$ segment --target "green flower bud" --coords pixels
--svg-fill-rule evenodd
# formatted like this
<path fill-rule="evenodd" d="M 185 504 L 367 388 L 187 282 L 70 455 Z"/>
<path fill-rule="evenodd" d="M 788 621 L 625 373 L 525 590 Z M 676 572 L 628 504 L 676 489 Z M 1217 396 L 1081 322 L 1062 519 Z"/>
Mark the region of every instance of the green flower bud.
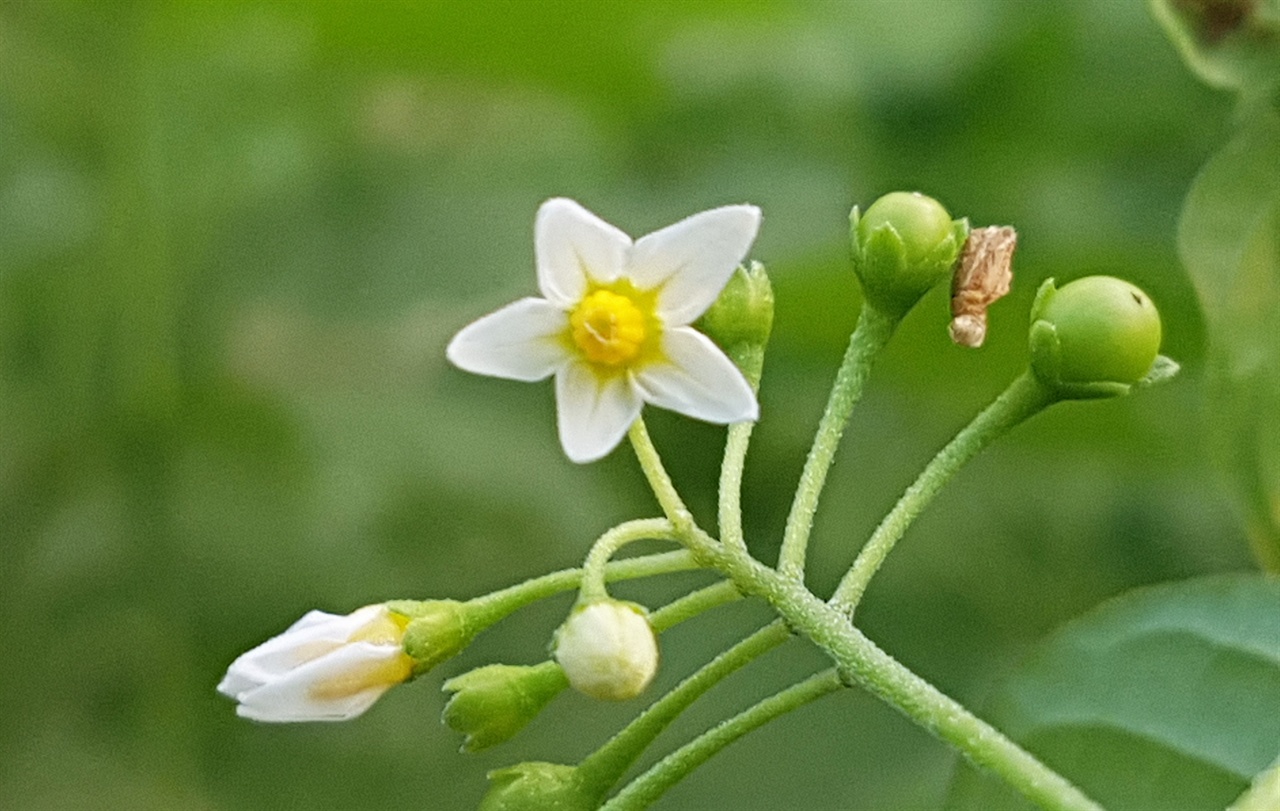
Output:
<path fill-rule="evenodd" d="M 967 220 L 953 220 L 945 208 L 935 200 L 919 193 L 893 192 L 880 197 L 862 214 L 855 205 L 850 215 L 852 254 L 854 269 L 861 283 L 866 301 L 887 314 L 901 317 L 932 287 L 951 277 L 953 267 L 968 236 L 969 228 Z"/>
<path fill-rule="evenodd" d="M 479 804 L 479 811 L 592 811 L 599 803 L 599 797 L 584 784 L 576 767 L 542 762 L 527 762 L 489 772 L 491 787 Z"/>
<path fill-rule="evenodd" d="M 1058 289 L 1051 278 L 1040 287 L 1032 307 L 1029 339 L 1032 369 L 1038 379 L 1064 398 L 1081 399 L 1115 396 L 1127 393 L 1133 385 L 1145 382 L 1155 369 L 1161 338 L 1161 324 L 1157 308 L 1142 290 L 1123 280 L 1106 276 L 1094 276 L 1076 280 Z"/>
<path fill-rule="evenodd" d="M 577 607 L 557 632 L 554 643 L 554 656 L 563 668 L 570 684 L 574 689 L 589 696 L 604 700 L 626 700 L 639 695 L 650 683 L 657 671 L 659 657 L 656 638 L 643 607 L 630 603 L 608 599 Z"/>
<path fill-rule="evenodd" d="M 774 294 L 763 264 L 752 262 L 750 269 L 740 266 L 734 272 L 717 299 L 696 324 L 698 329 L 726 348 L 739 344 L 766 345 L 771 332 L 774 310 Z"/>
<path fill-rule="evenodd" d="M 450 728 L 466 736 L 462 747 L 464 751 L 475 752 L 508 740 L 523 728 L 557 695 L 569 684 L 558 663 L 549 661 L 535 666 L 521 666 L 493 664 L 470 671 L 445 682 L 442 689 L 452 694 L 443 711 L 442 719 Z"/>
<path fill-rule="evenodd" d="M 413 676 L 421 675 L 436 665 L 455 656 L 467 647 L 483 627 L 467 603 L 451 600 L 435 600 L 421 601 L 399 600 L 387 603 L 387 607 L 393 612 L 408 618 L 403 639 L 404 652 L 414 660 Z"/>
<path fill-rule="evenodd" d="M 717 343 L 743 373 L 754 389 L 758 388 L 763 366 L 764 351 L 771 333 L 774 309 L 774 298 L 771 283 L 762 264 L 754 261 L 749 269 L 739 266 L 735 271 L 717 299 L 694 326 Z"/>

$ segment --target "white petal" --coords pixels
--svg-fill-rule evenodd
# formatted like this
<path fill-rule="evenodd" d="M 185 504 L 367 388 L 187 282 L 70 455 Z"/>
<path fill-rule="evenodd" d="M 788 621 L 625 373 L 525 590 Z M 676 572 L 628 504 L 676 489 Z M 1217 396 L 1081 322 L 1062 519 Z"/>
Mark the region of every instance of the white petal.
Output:
<path fill-rule="evenodd" d="M 621 275 L 631 243 L 629 236 L 596 216 L 574 201 L 563 198 L 554 198 L 543 203 L 538 212 L 535 224 L 535 251 L 539 289 L 548 300 L 567 310 L 584 296 L 589 278 L 606 283 Z"/>
<path fill-rule="evenodd" d="M 445 351 L 448 359 L 461 369 L 474 373 L 528 382 L 547 378 L 566 362 L 568 354 L 562 342 L 563 333 L 568 327 L 568 318 L 565 312 L 545 299 L 524 298 L 477 320 L 462 329 L 452 340 Z"/>
<path fill-rule="evenodd" d="M 372 604 L 347 615 L 337 615 L 319 611 L 310 611 L 282 633 L 264 642 L 237 658 L 229 667 L 226 675 L 217 688 L 223 694 L 234 698 L 248 690 L 279 678 L 296 667 L 326 654 L 347 642 L 357 632 L 387 612 L 383 604 Z"/>
<path fill-rule="evenodd" d="M 646 366 L 633 373 L 644 401 L 705 421 L 722 424 L 758 419 L 758 406 L 755 396 L 745 378 L 732 362 L 710 339 L 690 327 L 680 327 L 663 332 L 663 351 L 669 361 Z"/>
<path fill-rule="evenodd" d="M 640 290 L 661 287 L 657 304 L 658 313 L 668 325 L 686 326 L 699 316 L 714 302 L 732 273 L 745 257 L 757 233 L 761 219 L 760 210 L 754 206 L 738 205 L 704 211 L 639 239 L 632 250 L 626 273 Z"/>
<path fill-rule="evenodd" d="M 403 655 L 400 647 L 395 645 L 379 645 L 361 642 L 342 646 L 329 654 L 290 671 L 281 677 L 239 696 L 238 715 L 255 720 L 273 722 L 326 721 L 348 720 L 364 712 L 388 689 L 397 682 L 369 676 L 395 665 L 396 660 Z M 325 686 L 335 683 L 355 685 L 355 689 L 324 692 Z"/>
<path fill-rule="evenodd" d="M 569 363 L 556 377 L 556 389 L 558 428 L 563 449 L 570 460 L 579 463 L 595 461 L 609 453 L 620 441 L 640 413 L 642 401 L 626 375 L 618 375 L 602 381 L 585 363 Z"/>

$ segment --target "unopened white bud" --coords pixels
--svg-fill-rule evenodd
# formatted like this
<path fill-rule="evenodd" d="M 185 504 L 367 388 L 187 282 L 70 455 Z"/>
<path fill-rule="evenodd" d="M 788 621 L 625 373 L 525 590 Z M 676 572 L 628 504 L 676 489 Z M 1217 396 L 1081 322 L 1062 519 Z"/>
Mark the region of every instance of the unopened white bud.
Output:
<path fill-rule="evenodd" d="M 554 656 L 564 670 L 571 686 L 585 695 L 604 700 L 626 700 L 639 695 L 652 680 L 657 671 L 659 656 L 656 638 L 643 608 L 633 604 L 612 600 L 604 600 L 575 609 L 557 633 Z"/>

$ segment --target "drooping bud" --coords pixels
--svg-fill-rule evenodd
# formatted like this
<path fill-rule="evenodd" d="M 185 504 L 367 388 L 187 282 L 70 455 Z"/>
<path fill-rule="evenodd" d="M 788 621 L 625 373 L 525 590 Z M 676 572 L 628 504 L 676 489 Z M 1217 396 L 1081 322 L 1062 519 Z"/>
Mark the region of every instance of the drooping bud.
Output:
<path fill-rule="evenodd" d="M 867 301 L 886 314 L 901 317 L 929 290 L 950 276 L 961 248 L 968 236 L 969 228 L 966 220 L 953 220 L 945 208 L 934 199 L 915 192 L 893 192 L 878 198 L 863 214 L 855 205 L 850 215 L 852 256 L 855 271 L 861 283 Z"/>
<path fill-rule="evenodd" d="M 657 671 L 659 656 L 656 638 L 644 609 L 636 604 L 608 599 L 575 608 L 556 634 L 554 645 L 554 655 L 574 689 L 591 697 L 606 700 L 626 700 L 639 695 L 652 680 Z"/>
<path fill-rule="evenodd" d="M 508 740 L 523 728 L 557 695 L 569 685 L 563 670 L 557 662 L 549 661 L 533 666 L 493 664 L 470 671 L 445 682 L 442 689 L 452 694 L 443 711 L 442 720 L 452 729 L 466 736 L 462 747 L 464 751 L 475 752 Z"/>
<path fill-rule="evenodd" d="M 527 762 L 489 772 L 490 788 L 479 805 L 479 811 L 591 811 L 600 803 L 596 793 L 588 788 L 576 767 L 542 762 Z"/>
<path fill-rule="evenodd" d="M 1051 278 L 1043 283 L 1032 306 L 1029 339 L 1032 369 L 1039 380 L 1065 399 L 1085 399 L 1115 396 L 1127 393 L 1133 385 L 1145 382 L 1154 375 L 1168 376 L 1167 363 L 1157 364 L 1161 335 L 1161 324 L 1157 308 L 1142 290 L 1125 281 L 1110 276 L 1093 276 L 1076 280 L 1058 289 Z"/>
<path fill-rule="evenodd" d="M 476 619 L 467 603 L 454 600 L 431 600 L 423 601 L 397 600 L 387 604 L 390 610 L 408 618 L 403 640 L 404 652 L 414 660 L 413 676 L 421 675 L 436 665 L 455 656 L 467 647 L 484 626 Z"/>

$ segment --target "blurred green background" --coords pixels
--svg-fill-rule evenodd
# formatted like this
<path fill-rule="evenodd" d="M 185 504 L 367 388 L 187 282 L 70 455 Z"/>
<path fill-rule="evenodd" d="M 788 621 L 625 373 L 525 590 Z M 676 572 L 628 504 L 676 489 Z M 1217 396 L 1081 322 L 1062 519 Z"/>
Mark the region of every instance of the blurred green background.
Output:
<path fill-rule="evenodd" d="M 352 724 L 272 727 L 241 721 L 213 688 L 232 659 L 314 607 L 341 612 L 388 597 L 471 596 L 580 559 L 603 528 L 657 511 L 626 449 L 586 468 L 566 462 L 555 440 L 552 389 L 469 377 L 445 365 L 443 344 L 465 322 L 534 289 L 531 222 L 542 199 L 566 194 L 636 236 L 713 205 L 751 201 L 766 213 L 752 256 L 770 267 L 779 305 L 746 483 L 746 524 L 754 552 L 771 561 L 801 464 L 858 306 L 845 258 L 846 211 L 894 188 L 923 189 L 975 224 L 1015 224 L 1020 234 L 1015 292 L 993 309 L 989 345 L 977 353 L 948 343 L 944 291 L 929 295 L 892 343 L 852 424 L 817 524 L 812 585 L 830 589 L 868 532 L 928 458 L 1022 368 L 1029 299 L 1042 278 L 1113 272 L 1146 287 L 1166 317 L 1166 351 L 1186 365 L 1177 383 L 1118 401 L 1057 406 L 975 461 L 919 521 L 873 586 L 859 623 L 890 652 L 958 698 L 978 704 L 1025 648 L 1062 620 L 1134 585 L 1250 566 L 1245 540 L 1204 456 L 1202 402 L 1203 323 L 1173 248 L 1177 211 L 1196 170 L 1228 133 L 1229 99 L 1198 86 L 1137 0 L 961 0 L 554 2 L 90 2 L 0 2 L 0 629 L 0 807 L 8 809 L 469 809 L 485 791 L 484 771 L 527 758 L 572 763 L 644 705 L 603 706 L 567 694 L 513 743 L 470 757 L 438 722 L 441 678 L 490 661 L 537 662 L 569 598 L 518 615 L 431 676 L 392 693 Z M 875 700 L 850 690 L 785 718 L 729 749 L 658 803 L 659 809 L 927 809 L 940 805 L 955 756 Z M 797 641 L 745 671 L 694 708 L 660 743 L 666 748 L 820 665 L 822 657 Z M 654 413 L 650 425 L 678 484 L 709 526 L 722 430 Z M 656 694 L 767 616 L 745 602 L 668 633 Z M 692 575 L 617 589 L 653 606 L 706 579 Z"/>

